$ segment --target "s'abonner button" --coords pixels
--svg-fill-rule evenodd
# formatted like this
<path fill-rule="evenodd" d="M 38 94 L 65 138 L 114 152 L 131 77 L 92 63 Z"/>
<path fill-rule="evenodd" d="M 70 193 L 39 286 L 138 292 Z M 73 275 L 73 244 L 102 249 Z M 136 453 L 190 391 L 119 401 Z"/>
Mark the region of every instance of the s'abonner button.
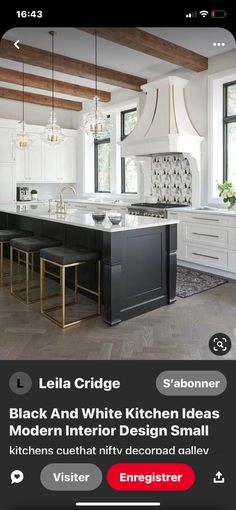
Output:
<path fill-rule="evenodd" d="M 114 464 L 109 470 L 107 474 L 107 479 L 108 483 L 114 490 L 121 491 L 186 491 L 195 483 L 195 472 L 189 465 L 181 463 L 130 463 L 124 464 Z"/>
<path fill-rule="evenodd" d="M 216 396 L 222 394 L 225 390 L 227 386 L 227 379 L 222 372 L 213 370 L 208 371 L 204 370 L 184 370 L 180 371 L 171 370 L 167 371 L 164 371 L 159 374 L 156 380 L 156 387 L 161 394 L 168 396 Z"/>
<path fill-rule="evenodd" d="M 102 481 L 102 472 L 96 465 L 88 463 L 56 463 L 47 465 L 41 470 L 40 478 L 42 485 L 47 489 L 53 491 L 92 491 L 99 487 Z"/>

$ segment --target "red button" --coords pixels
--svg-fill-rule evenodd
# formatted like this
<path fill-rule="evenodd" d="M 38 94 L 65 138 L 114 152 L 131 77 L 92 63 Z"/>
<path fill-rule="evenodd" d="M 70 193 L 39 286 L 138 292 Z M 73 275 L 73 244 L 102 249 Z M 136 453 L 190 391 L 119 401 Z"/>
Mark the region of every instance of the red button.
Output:
<path fill-rule="evenodd" d="M 109 470 L 107 474 L 107 479 L 110 486 L 114 489 L 120 491 L 184 491 L 190 488 L 195 483 L 195 474 L 193 470 L 189 465 L 181 463 L 124 463 L 122 464 L 114 464 Z"/>

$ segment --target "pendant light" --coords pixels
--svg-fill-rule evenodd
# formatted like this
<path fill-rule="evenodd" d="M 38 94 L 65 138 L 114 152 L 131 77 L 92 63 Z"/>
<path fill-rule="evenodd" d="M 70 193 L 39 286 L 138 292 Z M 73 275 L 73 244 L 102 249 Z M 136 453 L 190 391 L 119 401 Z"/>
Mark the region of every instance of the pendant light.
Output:
<path fill-rule="evenodd" d="M 87 135 L 95 139 L 109 137 L 109 122 L 107 116 L 103 114 L 99 105 L 98 88 L 98 77 L 97 54 L 97 32 L 95 27 L 94 31 L 95 51 L 95 95 L 93 99 L 93 105 L 91 111 L 85 115 L 84 119 L 83 124 L 81 128 Z"/>
<path fill-rule="evenodd" d="M 25 122 L 25 93 L 24 95 L 25 89 L 25 81 L 24 66 L 24 62 L 22 65 L 22 119 L 19 123 L 19 125 L 16 132 L 16 136 L 15 140 L 16 148 L 20 150 L 25 151 L 30 149 L 32 145 L 32 140 L 29 136 L 27 130 L 27 126 Z"/>
<path fill-rule="evenodd" d="M 52 39 L 51 54 L 51 62 L 52 80 L 51 78 L 52 84 L 52 108 L 49 120 L 49 123 L 45 127 L 42 136 L 43 141 L 51 145 L 55 145 L 59 144 L 63 142 L 65 138 L 64 134 L 62 132 L 61 127 L 57 123 L 55 109 L 55 94 L 54 71 L 54 38 L 57 32 L 53 31 L 49 31 L 49 35 L 50 35 Z"/>

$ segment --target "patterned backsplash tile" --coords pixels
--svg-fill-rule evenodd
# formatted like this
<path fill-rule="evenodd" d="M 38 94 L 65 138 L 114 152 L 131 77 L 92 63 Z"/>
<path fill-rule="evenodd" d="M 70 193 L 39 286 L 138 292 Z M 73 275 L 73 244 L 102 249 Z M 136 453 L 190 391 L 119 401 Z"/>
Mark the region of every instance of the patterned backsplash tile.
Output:
<path fill-rule="evenodd" d="M 192 175 L 190 165 L 188 159 L 181 154 L 172 154 L 170 155 L 157 155 L 152 157 L 151 172 L 151 193 L 157 200 L 157 202 L 165 202 L 167 201 L 173 203 L 175 202 L 180 203 L 187 203 L 191 205 L 192 201 Z"/>

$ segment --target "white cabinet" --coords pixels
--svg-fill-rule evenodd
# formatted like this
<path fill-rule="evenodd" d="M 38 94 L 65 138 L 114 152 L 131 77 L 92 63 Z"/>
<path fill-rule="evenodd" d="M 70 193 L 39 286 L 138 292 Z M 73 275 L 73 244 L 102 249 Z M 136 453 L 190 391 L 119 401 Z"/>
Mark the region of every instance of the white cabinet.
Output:
<path fill-rule="evenodd" d="M 177 255 L 180 262 L 189 264 L 194 267 L 201 266 L 206 266 L 206 271 L 212 270 L 217 273 L 217 269 L 232 274 L 232 278 L 236 278 L 236 215 L 231 215 L 215 213 L 202 213 L 191 211 L 177 212 L 172 211 L 168 213 L 168 218 L 177 218 L 180 222 L 178 226 L 178 250 Z"/>
<path fill-rule="evenodd" d="M 0 127 L 0 161 L 3 162 L 13 162 L 15 158 L 14 139 L 15 132 L 13 129 L 9 129 Z"/>
<path fill-rule="evenodd" d="M 74 183 L 76 182 L 77 152 L 77 146 L 78 140 L 77 136 L 72 135 L 67 135 L 63 143 L 59 147 L 60 151 L 59 164 L 59 177 L 63 182 Z"/>
<path fill-rule="evenodd" d="M 29 180 L 30 181 L 34 181 L 38 182 L 43 180 L 42 157 L 42 141 L 38 134 L 33 133 L 29 133 L 30 138 L 33 140 L 33 144 L 30 150 L 27 152 L 26 157 L 26 176 Z"/>
<path fill-rule="evenodd" d="M 60 146 L 56 145 L 54 146 L 44 143 L 43 144 L 42 150 L 43 154 L 43 162 L 42 166 L 43 180 L 46 182 L 61 182 L 62 180 L 61 176 L 60 175 Z"/>
<path fill-rule="evenodd" d="M 29 151 L 21 151 L 16 149 L 16 181 L 20 183 L 38 183 L 42 182 L 49 183 L 76 183 L 77 155 L 77 132 L 73 130 L 65 130 L 65 139 L 62 144 L 53 146 L 43 142 L 41 139 L 41 132 L 38 126 L 38 131 L 29 131 L 29 136 L 33 139 L 33 144 Z"/>
<path fill-rule="evenodd" d="M 15 186 L 15 163 L 1 163 L 0 161 L 0 202 L 6 202 L 10 201 L 15 200 L 15 193 L 16 195 Z"/>
<path fill-rule="evenodd" d="M 21 183 L 28 182 L 43 182 L 43 176 L 42 153 L 42 142 L 40 137 L 37 133 L 33 133 L 29 132 L 29 135 L 33 142 L 32 147 L 27 151 L 23 151 L 16 148 L 16 180 Z"/>

